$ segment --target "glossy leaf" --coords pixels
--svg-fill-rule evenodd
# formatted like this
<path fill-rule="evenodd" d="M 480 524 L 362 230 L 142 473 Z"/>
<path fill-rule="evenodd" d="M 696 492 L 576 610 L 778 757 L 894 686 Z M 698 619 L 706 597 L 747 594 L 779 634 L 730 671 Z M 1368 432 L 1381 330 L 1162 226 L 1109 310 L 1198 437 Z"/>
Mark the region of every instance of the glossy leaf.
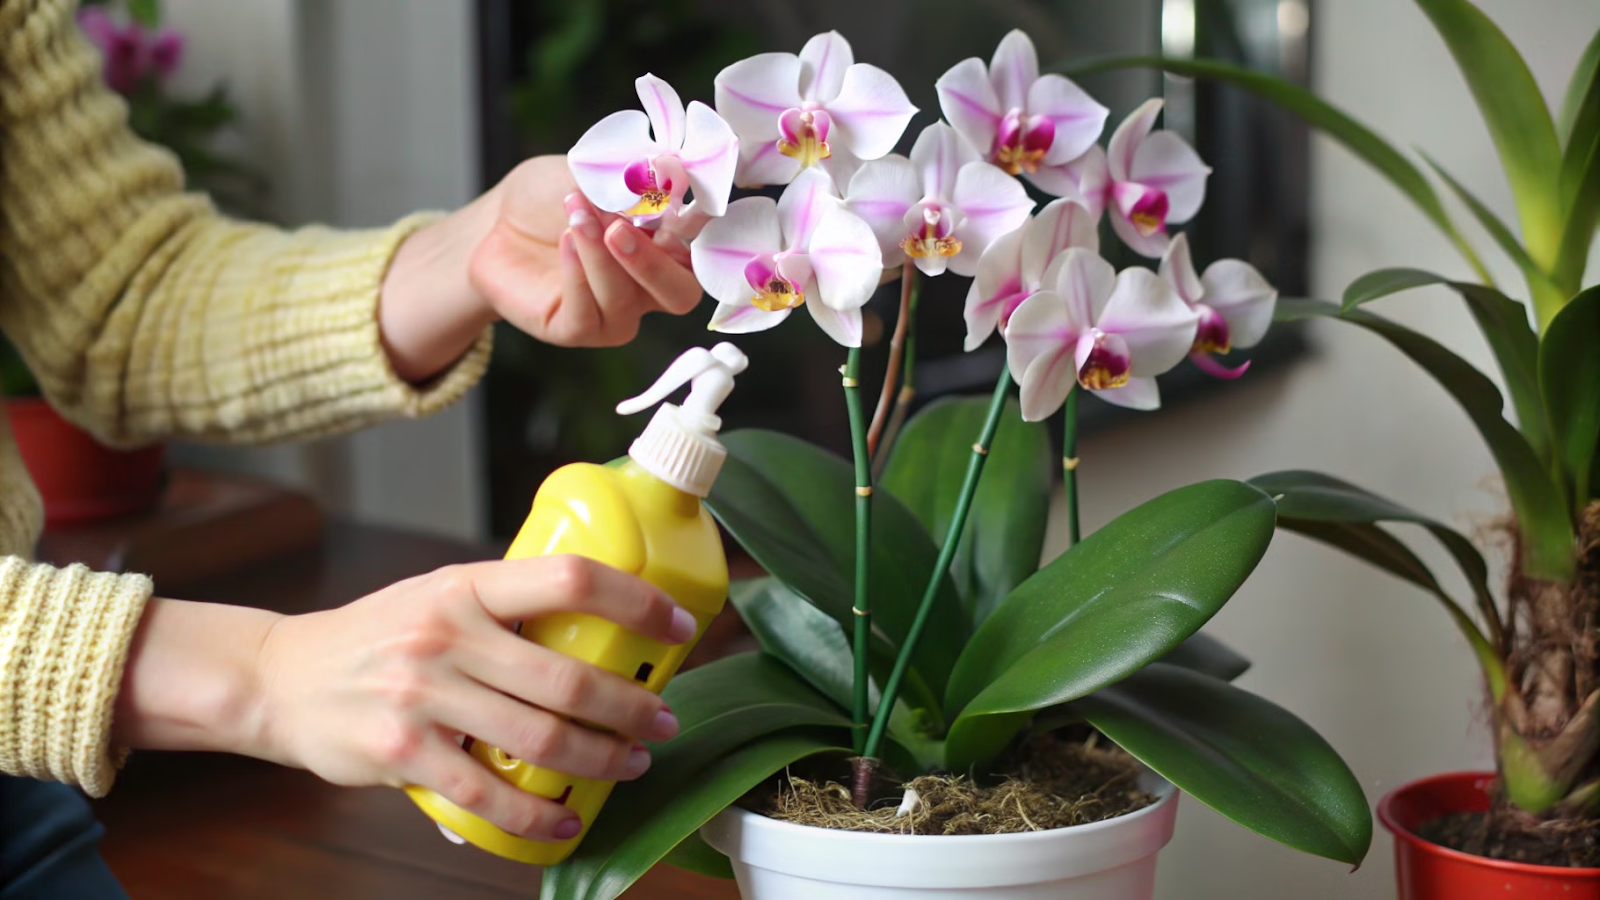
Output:
<path fill-rule="evenodd" d="M 1251 667 L 1251 662 L 1219 640 L 1201 631 L 1192 635 L 1159 659 L 1158 662 L 1193 670 L 1209 676 L 1231 682 L 1246 672 Z"/>
<path fill-rule="evenodd" d="M 1600 73 L 1600 29 L 1597 30 L 1582 55 L 1569 81 L 1557 120 L 1558 136 L 1564 147 L 1570 147 L 1573 140 L 1574 129 L 1586 98 Z"/>
<path fill-rule="evenodd" d="M 971 506 L 968 520 L 951 566 L 951 576 L 975 624 L 984 620 L 999 600 L 1039 569 L 1054 473 L 1050 440 L 1043 423 L 1024 423 L 1015 402 L 1008 403 Z M 988 411 L 989 398 L 963 398 L 936 402 L 917 414 L 904 426 L 879 484 L 902 500 L 933 536 L 947 534 L 966 470 Z"/>
<path fill-rule="evenodd" d="M 663 858 L 662 862 L 675 867 L 710 877 L 730 880 L 735 877 L 730 860 L 724 855 L 707 844 L 697 831 L 688 835 Z"/>
<path fill-rule="evenodd" d="M 620 785 L 582 843 L 567 861 L 543 871 L 541 890 L 542 900 L 613 900 L 712 817 L 767 778 L 800 759 L 826 752 L 850 752 L 825 736 L 807 731 L 792 731 L 749 742 L 728 755 L 686 773 L 646 805 L 630 789 L 642 782 Z M 710 864 L 690 848 L 682 859 L 690 863 Z M 651 774 L 662 765 L 659 755 Z"/>
<path fill-rule="evenodd" d="M 849 462 L 799 439 L 767 431 L 743 430 L 722 436 L 729 455 L 707 501 L 708 508 L 761 566 L 851 631 L 854 626 L 854 476 Z M 916 517 L 886 491 L 873 496 L 871 590 L 873 625 L 897 649 L 908 631 L 938 552 Z M 971 630 L 954 587 L 946 576 L 913 660 L 914 672 L 935 696 L 942 695 L 948 675 Z"/>
<path fill-rule="evenodd" d="M 1556 456 L 1572 485 L 1575 509 L 1581 509 L 1592 496 L 1591 469 L 1600 441 L 1600 285 L 1578 295 L 1557 315 L 1544 335 L 1538 363 L 1540 382 L 1555 437 Z"/>
<path fill-rule="evenodd" d="M 1107 69 L 1152 68 L 1183 76 L 1222 82 L 1250 92 L 1301 118 L 1309 125 L 1325 132 L 1389 180 L 1406 196 L 1445 234 L 1480 275 L 1488 281 L 1488 273 L 1469 243 L 1455 226 L 1430 183 L 1415 165 L 1370 129 L 1305 88 L 1278 77 L 1233 64 L 1214 60 L 1137 56 L 1106 60 L 1071 68 L 1073 76 Z"/>
<path fill-rule="evenodd" d="M 1429 285 L 1446 285 L 1463 298 L 1496 358 L 1516 410 L 1520 428 L 1537 457 L 1548 459 L 1550 441 L 1544 406 L 1540 396 L 1537 368 L 1538 338 L 1531 327 L 1525 306 L 1489 287 L 1451 280 L 1430 272 L 1407 268 L 1377 270 L 1356 280 L 1346 290 L 1342 305 L 1344 312 L 1396 292 Z"/>
<path fill-rule="evenodd" d="M 1235 593 L 1263 555 L 1273 535 L 1275 509 L 1269 496 L 1241 482 L 1215 480 L 1173 490 L 1122 515 L 1061 555 L 1005 598 L 968 644 L 951 679 L 946 709 L 959 712 L 947 740 L 947 755 L 957 771 L 998 752 L 1032 712 L 1071 700 L 1115 682 L 1172 650 L 1194 633 Z"/>
<path fill-rule="evenodd" d="M 1561 163 L 1561 150 L 1546 102 L 1524 60 L 1501 30 L 1479 9 L 1467 0 L 1417 0 L 1448 46 L 1470 88 L 1498 152 L 1517 205 L 1523 236 L 1533 260 L 1547 267 L 1553 264 L 1560 235 L 1562 213 L 1557 181 Z"/>
<path fill-rule="evenodd" d="M 1483 437 L 1499 467 L 1522 532 L 1524 569 L 1531 575 L 1552 580 L 1569 580 L 1573 571 L 1572 528 L 1560 490 L 1547 473 L 1526 438 L 1502 417 L 1503 398 L 1490 380 L 1470 364 L 1430 338 L 1391 321 L 1359 309 L 1341 312 L 1338 306 L 1324 301 L 1289 298 L 1279 300 L 1274 321 L 1285 323 L 1320 317 L 1341 319 L 1380 335 L 1429 373 L 1461 405 Z"/>
<path fill-rule="evenodd" d="M 1156 663 L 1111 687 L 1072 703 L 1090 724 L 1186 793 L 1244 827 L 1296 849 L 1354 865 L 1366 856 L 1372 836 L 1372 819 L 1359 782 L 1335 750 L 1307 724 L 1272 702 L 1221 681 L 1186 669 Z"/>
<path fill-rule="evenodd" d="M 1584 272 L 1600 209 L 1600 31 L 1596 32 L 1576 68 L 1567 89 L 1559 121 L 1563 150 L 1559 180 L 1562 206 L 1565 214 L 1561 244 L 1552 272 L 1556 282 L 1570 294 L 1576 292 Z"/>

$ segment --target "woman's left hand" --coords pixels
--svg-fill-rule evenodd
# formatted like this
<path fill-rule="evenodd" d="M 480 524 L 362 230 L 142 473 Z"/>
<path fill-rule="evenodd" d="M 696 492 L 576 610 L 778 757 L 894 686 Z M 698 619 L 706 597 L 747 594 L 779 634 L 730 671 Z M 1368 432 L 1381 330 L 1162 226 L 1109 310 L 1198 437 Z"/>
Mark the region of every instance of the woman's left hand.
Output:
<path fill-rule="evenodd" d="M 697 305 L 703 293 L 689 266 L 688 244 L 705 221 L 697 214 L 671 218 L 655 231 L 640 230 L 621 217 L 598 211 L 578 192 L 563 156 L 543 156 L 524 161 L 494 188 L 454 214 L 418 230 L 401 245 L 384 280 L 378 315 L 385 348 L 398 374 L 417 382 L 440 372 L 464 352 L 487 324 L 501 318 L 543 342 L 565 346 L 617 346 L 635 337 L 641 317 L 650 312 L 687 313 Z"/>

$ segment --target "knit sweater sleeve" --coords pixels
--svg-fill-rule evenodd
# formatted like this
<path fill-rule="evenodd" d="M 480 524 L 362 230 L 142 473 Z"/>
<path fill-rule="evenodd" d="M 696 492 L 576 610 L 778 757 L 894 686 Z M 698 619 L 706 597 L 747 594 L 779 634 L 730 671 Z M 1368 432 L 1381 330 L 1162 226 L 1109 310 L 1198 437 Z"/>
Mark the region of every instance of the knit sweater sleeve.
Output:
<path fill-rule="evenodd" d="M 314 227 L 291 232 L 225 219 L 202 197 L 182 192 L 183 174 L 170 153 L 139 140 L 128 127 L 126 105 L 99 78 L 99 57 L 75 27 L 72 0 L 8 0 L 0 5 L 0 329 L 18 346 L 46 396 L 67 416 L 111 444 L 133 444 L 177 436 L 218 441 L 266 441 L 320 435 L 394 417 L 425 415 L 457 399 L 482 375 L 489 351 L 488 331 L 461 360 L 426 386 L 412 386 L 396 376 L 381 345 L 376 313 L 380 286 L 399 243 L 425 220 L 415 216 L 388 228 L 350 233 Z"/>

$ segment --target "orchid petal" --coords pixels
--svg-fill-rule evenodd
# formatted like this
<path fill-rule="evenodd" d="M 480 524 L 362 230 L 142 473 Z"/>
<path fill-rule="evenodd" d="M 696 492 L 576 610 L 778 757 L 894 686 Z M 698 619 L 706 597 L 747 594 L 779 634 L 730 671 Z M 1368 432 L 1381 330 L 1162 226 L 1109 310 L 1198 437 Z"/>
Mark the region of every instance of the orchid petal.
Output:
<path fill-rule="evenodd" d="M 923 192 L 915 166 L 905 157 L 890 155 L 863 165 L 850 181 L 847 196 L 847 206 L 868 224 L 877 240 L 886 265 L 895 265 L 905 259 L 900 243 L 906 236 L 904 219 L 911 207 L 917 203 Z"/>
<path fill-rule="evenodd" d="M 998 125 L 1004 113 L 985 66 L 980 59 L 973 57 L 960 62 L 940 76 L 935 85 L 941 109 L 949 123 L 972 147 L 978 154 L 988 158 L 995 146 Z"/>
<path fill-rule="evenodd" d="M 862 161 L 841 147 L 819 163 L 820 168 L 830 176 L 836 188 L 841 191 L 850 184 L 854 176 L 862 166 Z"/>
<path fill-rule="evenodd" d="M 1068 199 L 1059 199 L 1048 204 L 1024 227 L 1019 270 L 1022 279 L 1036 287 L 1043 283 L 1043 276 L 1051 261 L 1071 246 L 1098 252 L 1099 245 L 1097 223 L 1082 203 Z"/>
<path fill-rule="evenodd" d="M 665 80 L 648 73 L 636 79 L 636 90 L 643 108 L 649 117 L 655 141 L 666 150 L 677 150 L 683 145 L 685 132 L 685 110 L 680 96 Z"/>
<path fill-rule="evenodd" d="M 1158 271 L 1161 278 L 1174 288 L 1178 295 L 1186 304 L 1193 305 L 1200 302 L 1205 291 L 1200 278 L 1194 267 L 1190 250 L 1186 235 L 1181 233 L 1172 239 L 1160 262 Z"/>
<path fill-rule="evenodd" d="M 1278 293 L 1255 268 L 1240 260 L 1226 259 L 1211 263 L 1200 280 L 1204 288 L 1207 303 L 1221 315 L 1228 324 L 1231 347 L 1248 348 L 1256 345 L 1265 335 L 1270 325 Z"/>
<path fill-rule="evenodd" d="M 798 56 L 786 53 L 763 53 L 741 60 L 723 69 L 714 80 L 714 95 L 716 110 L 732 127 L 743 143 L 775 141 L 779 138 L 779 116 L 788 109 L 800 107 L 801 101 L 798 86 L 802 67 Z"/>
<path fill-rule="evenodd" d="M 1128 377 L 1131 364 L 1128 342 L 1120 335 L 1107 333 L 1097 328 L 1080 336 L 1073 351 L 1078 383 L 1094 390 L 1110 389 L 1090 387 L 1090 382 L 1096 374 L 1092 370 L 1098 367 L 1091 364 L 1098 362 L 1109 374 L 1124 379 Z"/>
<path fill-rule="evenodd" d="M 944 274 L 949 267 L 952 258 L 937 254 L 933 254 L 916 258 L 912 260 L 917 268 L 925 275 L 929 277 L 937 277 Z"/>
<path fill-rule="evenodd" d="M 800 161 L 779 151 L 776 139 L 756 142 L 741 142 L 739 166 L 736 173 L 735 184 L 742 188 L 756 188 L 772 185 L 787 185 L 801 170 Z"/>
<path fill-rule="evenodd" d="M 745 267 L 758 256 L 784 251 L 776 201 L 764 197 L 749 197 L 730 203 L 723 216 L 709 220 L 690 246 L 692 268 L 706 292 L 721 303 L 748 306 L 752 293 L 745 274 Z"/>
<path fill-rule="evenodd" d="M 827 111 L 832 118 L 839 144 L 861 160 L 878 159 L 893 150 L 917 110 L 910 102 L 901 85 L 888 73 L 878 67 L 866 64 L 854 64 L 845 71 L 838 95 L 827 103 Z"/>
<path fill-rule="evenodd" d="M 1128 180 L 1166 192 L 1168 200 L 1167 222 L 1177 224 L 1187 221 L 1199 211 L 1204 199 L 1206 178 L 1212 170 L 1203 163 L 1196 151 L 1176 134 L 1169 131 L 1162 131 L 1148 136 L 1138 148 L 1132 160 Z"/>
<path fill-rule="evenodd" d="M 1127 408 L 1144 411 L 1156 410 L 1160 407 L 1159 389 L 1154 377 L 1131 377 L 1127 383 L 1121 387 L 1094 391 L 1095 396 L 1109 403 Z"/>
<path fill-rule="evenodd" d="M 1110 180 L 1106 153 L 1100 146 L 1094 145 L 1082 156 L 1066 165 L 1064 169 L 1076 179 L 1078 190 L 1092 216 L 1098 219 L 1106 206 Z M 1064 193 L 1060 196 L 1070 196 Z"/>
<path fill-rule="evenodd" d="M 759 309 L 749 303 L 747 299 L 739 303 L 719 303 L 708 326 L 709 330 L 725 333 L 736 334 L 752 333 L 770 329 L 778 325 L 791 313 L 793 309 L 784 309 L 771 312 Z"/>
<path fill-rule="evenodd" d="M 709 107 L 698 101 L 693 101 L 688 106 L 686 133 L 679 156 L 696 199 L 703 207 L 706 214 L 714 217 L 722 215 L 725 210 L 739 160 L 738 141 L 731 127 Z"/>
<path fill-rule="evenodd" d="M 1067 166 L 1041 166 L 1034 172 L 1023 171 L 1022 176 L 1044 193 L 1057 197 L 1063 197 L 1080 200 L 1085 206 L 1089 205 L 1087 199 L 1083 198 L 1079 191 L 1076 177 Z"/>
<path fill-rule="evenodd" d="M 1114 181 L 1127 181 L 1136 153 L 1153 126 L 1163 104 L 1161 98 L 1152 98 L 1133 111 L 1118 127 L 1110 140 L 1107 152 L 1107 162 L 1110 178 Z"/>
<path fill-rule="evenodd" d="M 1021 29 L 1014 29 L 1002 38 L 991 60 L 989 71 L 991 80 L 1002 111 L 1026 107 L 1029 99 L 1029 89 L 1039 79 L 1037 51 L 1030 38 Z"/>
<path fill-rule="evenodd" d="M 1020 182 L 997 167 L 983 162 L 970 162 L 960 169 L 951 199 L 965 219 L 957 236 L 962 242 L 961 252 L 951 260 L 950 269 L 958 274 L 969 276 L 976 274 L 979 259 L 990 244 L 1000 236 L 1019 228 L 1027 221 L 1033 202 Z"/>
<path fill-rule="evenodd" d="M 1061 75 L 1047 74 L 1035 81 L 1028 90 L 1027 109 L 1030 114 L 1044 117 L 1054 124 L 1054 139 L 1042 162 L 1048 166 L 1061 165 L 1079 157 L 1095 144 L 1103 131 L 1109 110 L 1075 83 Z"/>
<path fill-rule="evenodd" d="M 1171 240 L 1171 236 L 1164 230 L 1155 231 L 1150 234 L 1141 234 L 1135 225 L 1118 209 L 1113 205 L 1109 211 L 1109 217 L 1113 230 L 1128 247 L 1141 255 L 1151 258 L 1160 258 L 1165 252 Z"/>
<path fill-rule="evenodd" d="M 1115 268 L 1095 252 L 1084 248 L 1070 247 L 1055 258 L 1046 271 L 1043 281 L 1044 289 L 1059 297 L 1064 309 L 1063 319 L 1075 334 L 1085 333 L 1094 327 L 1117 284 L 1117 276 Z"/>
<path fill-rule="evenodd" d="M 1077 382 L 1073 353 L 1079 334 L 1068 322 L 1069 313 L 1065 298 L 1051 291 L 1040 291 L 1025 300 L 1012 315 L 1005 334 L 1008 368 L 1021 388 L 1020 402 L 1023 418 L 1028 421 L 1038 421 L 1049 417 L 1061 406 Z"/>
<path fill-rule="evenodd" d="M 821 330 L 837 343 L 846 347 L 860 347 L 862 341 L 863 327 L 862 315 L 859 309 L 838 310 L 821 303 L 807 303 L 806 307 Z"/>
<path fill-rule="evenodd" d="M 778 215 L 785 245 L 802 251 L 810 245 L 814 231 L 826 212 L 840 203 L 830 176 L 817 168 L 809 168 L 799 174 L 783 192 L 778 202 Z"/>
<path fill-rule="evenodd" d="M 854 64 L 853 53 L 848 41 L 835 30 L 813 36 L 805 45 L 799 55 L 800 68 L 798 85 L 801 98 L 805 101 L 817 101 L 826 104 L 840 94 L 840 87 L 844 80 L 846 70 Z"/>
<path fill-rule="evenodd" d="M 1251 365 L 1251 360 L 1246 360 L 1237 367 L 1229 367 L 1224 365 L 1209 354 L 1203 353 L 1191 353 L 1189 358 L 1193 364 L 1203 372 L 1217 378 L 1227 380 L 1234 380 L 1244 375 Z"/>
<path fill-rule="evenodd" d="M 925 127 L 913 146 L 910 157 L 921 178 L 921 196 L 950 200 L 954 194 L 958 173 L 965 164 L 979 160 L 978 152 L 966 144 L 952 127 L 942 121 Z"/>
<path fill-rule="evenodd" d="M 598 122 L 583 135 L 568 153 L 569 168 L 579 188 L 587 198 L 603 211 L 616 212 L 627 209 L 639 201 L 639 196 L 627 188 L 623 173 L 633 164 L 648 160 L 659 151 L 658 145 L 648 137 L 649 120 L 645 113 L 635 110 L 626 110 L 611 114 Z"/>
<path fill-rule="evenodd" d="M 1021 301 L 1025 287 L 1022 281 L 1023 234 L 1030 225 L 1002 236 L 991 244 L 980 257 L 976 277 L 968 292 L 964 311 L 967 333 L 964 349 L 969 352 L 982 345 L 997 328 L 1008 304 Z"/>
<path fill-rule="evenodd" d="M 821 302 L 813 305 L 826 305 L 837 310 L 853 310 L 865 305 L 877 288 L 883 269 L 883 260 L 869 225 L 857 215 L 831 201 L 815 229 L 807 246 L 808 259 L 814 272 Z"/>
<path fill-rule="evenodd" d="M 1132 375 L 1142 377 L 1158 375 L 1172 368 L 1188 354 L 1194 342 L 1199 315 L 1187 306 L 1168 283 L 1146 268 L 1128 268 L 1118 275 L 1115 288 L 1095 322 L 1096 326 L 1109 334 L 1117 335 L 1127 341 Z"/>

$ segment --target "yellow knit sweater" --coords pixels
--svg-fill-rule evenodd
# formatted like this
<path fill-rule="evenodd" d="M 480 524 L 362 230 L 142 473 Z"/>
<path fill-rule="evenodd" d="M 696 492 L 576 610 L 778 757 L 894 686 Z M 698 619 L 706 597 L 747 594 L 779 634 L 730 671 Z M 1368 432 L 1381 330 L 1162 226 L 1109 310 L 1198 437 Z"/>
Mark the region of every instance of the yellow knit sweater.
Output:
<path fill-rule="evenodd" d="M 453 368 L 420 390 L 396 378 L 381 347 L 376 315 L 380 284 L 398 244 L 421 222 L 411 218 L 385 230 L 349 233 L 312 228 L 291 232 L 226 220 L 203 197 L 182 193 L 182 172 L 169 152 L 143 143 L 129 130 L 122 99 L 101 85 L 98 56 L 75 28 L 75 0 L 0 0 L 0 330 L 18 346 L 51 403 L 108 444 L 131 445 L 171 437 L 234 441 L 269 441 L 327 434 L 392 417 L 425 415 L 457 399 L 482 374 L 489 351 L 488 333 Z M 97 797 L 109 789 L 116 767 L 109 740 L 112 710 L 132 634 L 153 588 L 148 578 L 33 565 L 27 559 L 41 527 L 40 504 L 8 431 L 0 422 L 0 772 L 76 783 Z"/>

